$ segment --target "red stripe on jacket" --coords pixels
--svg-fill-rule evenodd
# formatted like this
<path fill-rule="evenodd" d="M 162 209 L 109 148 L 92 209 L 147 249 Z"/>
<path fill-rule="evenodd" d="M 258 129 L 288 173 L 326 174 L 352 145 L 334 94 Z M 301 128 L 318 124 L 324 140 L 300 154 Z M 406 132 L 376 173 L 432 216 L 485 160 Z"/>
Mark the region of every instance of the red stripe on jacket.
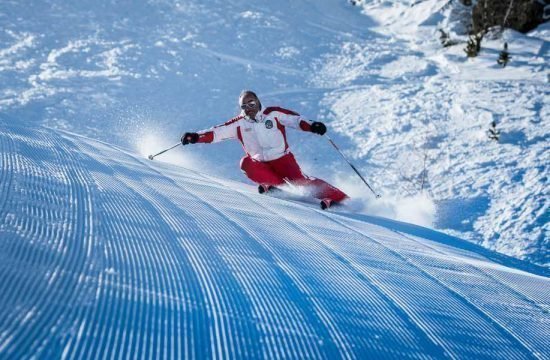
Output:
<path fill-rule="evenodd" d="M 228 126 L 229 125 L 238 121 L 244 118 L 244 116 L 240 115 L 231 119 L 223 124 L 215 126 L 216 127 Z"/>
<path fill-rule="evenodd" d="M 279 107 L 269 107 L 264 110 L 263 114 L 267 115 L 274 111 L 276 111 L 289 115 L 294 115 L 299 116 L 299 114 L 291 110 L 286 109 Z"/>
<path fill-rule="evenodd" d="M 248 152 L 246 150 L 243 139 L 242 135 L 241 128 L 239 125 L 237 128 L 237 136 L 239 141 L 240 141 L 243 148 L 243 149 L 247 155 L 248 156 L 250 156 Z"/>
<path fill-rule="evenodd" d="M 287 140 L 286 134 L 286 130 L 285 126 L 280 123 L 277 117 L 275 117 L 275 122 L 276 120 L 278 130 L 281 131 L 282 134 L 284 139 L 285 147 L 285 152 L 288 150 L 289 146 Z"/>

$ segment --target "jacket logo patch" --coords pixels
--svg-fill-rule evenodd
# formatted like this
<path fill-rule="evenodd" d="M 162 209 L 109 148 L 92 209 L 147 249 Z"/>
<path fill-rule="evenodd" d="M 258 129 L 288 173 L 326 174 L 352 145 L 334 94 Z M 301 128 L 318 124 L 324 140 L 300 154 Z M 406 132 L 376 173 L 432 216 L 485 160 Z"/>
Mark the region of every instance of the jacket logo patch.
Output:
<path fill-rule="evenodd" d="M 270 120 L 266 120 L 265 122 L 265 126 L 268 130 L 269 129 L 273 128 L 273 122 Z"/>

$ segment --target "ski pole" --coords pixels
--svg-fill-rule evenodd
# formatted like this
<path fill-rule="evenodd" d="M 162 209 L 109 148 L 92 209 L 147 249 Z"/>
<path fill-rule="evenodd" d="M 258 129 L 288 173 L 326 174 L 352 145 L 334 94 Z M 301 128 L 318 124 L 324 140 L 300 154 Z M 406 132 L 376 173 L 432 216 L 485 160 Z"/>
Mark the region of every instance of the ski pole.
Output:
<path fill-rule="evenodd" d="M 149 160 L 153 160 L 156 156 L 160 155 L 182 144 L 181 142 L 180 142 L 175 145 L 158 153 L 154 155 L 150 155 L 148 156 Z"/>
<path fill-rule="evenodd" d="M 365 179 L 356 168 L 344 155 L 338 147 L 332 140 L 329 136 L 325 134 L 325 136 L 335 149 L 339 152 L 342 157 L 350 166 L 356 173 L 377 198 L 379 198 L 382 196 L 379 194 L 377 194 L 367 182 Z"/>

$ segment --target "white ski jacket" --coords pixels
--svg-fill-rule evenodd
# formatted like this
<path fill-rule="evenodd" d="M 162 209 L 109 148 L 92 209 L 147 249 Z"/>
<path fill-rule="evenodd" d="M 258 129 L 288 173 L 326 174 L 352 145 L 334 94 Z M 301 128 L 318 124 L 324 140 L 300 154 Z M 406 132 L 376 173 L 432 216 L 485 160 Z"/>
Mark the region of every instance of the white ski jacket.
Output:
<path fill-rule="evenodd" d="M 241 143 L 246 153 L 253 159 L 259 161 L 269 161 L 277 159 L 289 153 L 289 146 L 287 142 L 285 128 L 287 126 L 305 131 L 311 131 L 311 127 L 312 121 L 306 119 L 293 111 L 278 107 L 269 107 L 257 113 L 255 120 L 248 118 L 243 115 L 238 116 L 225 123 L 203 131 L 198 131 L 199 137 L 198 142 L 205 143 L 213 143 L 231 139 L 238 139 Z"/>

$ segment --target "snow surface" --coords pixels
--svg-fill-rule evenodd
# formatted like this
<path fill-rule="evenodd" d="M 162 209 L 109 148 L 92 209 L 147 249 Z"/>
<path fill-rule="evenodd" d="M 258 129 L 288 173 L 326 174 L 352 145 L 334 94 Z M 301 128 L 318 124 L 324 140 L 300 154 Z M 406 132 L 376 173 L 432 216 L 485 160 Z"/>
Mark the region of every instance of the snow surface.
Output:
<path fill-rule="evenodd" d="M 509 30 L 503 33 L 513 59 L 504 70 L 495 64 L 503 39 L 488 38 L 479 57 L 466 60 L 462 44 L 442 49 L 437 28 L 445 28 L 457 42 L 464 41 L 460 2 L 372 0 L 353 6 L 343 0 L 211 1 L 152 0 L 139 2 L 38 0 L 34 1 L 3 1 L 0 10 L 0 296 L 0 358 L 105 358 L 110 357 L 185 358 L 550 358 L 548 218 L 549 180 L 548 23 L 526 36 Z M 305 172 L 331 181 L 353 197 L 346 206 L 322 213 L 315 204 L 258 195 L 237 168 L 243 151 L 236 142 L 176 148 L 151 162 L 145 156 L 176 144 L 182 131 L 203 129 L 226 120 L 238 112 L 236 98 L 244 87 L 256 90 L 264 103 L 287 107 L 327 123 L 331 137 L 383 197 L 377 201 L 324 138 L 289 130 L 291 146 Z M 486 131 L 493 120 L 501 132 L 501 142 L 488 141 Z M 444 234 L 390 218 L 440 229 Z M 514 259 L 486 248 L 532 262 Z"/>
<path fill-rule="evenodd" d="M 549 32 L 547 23 L 528 36 L 507 29 L 499 39 L 487 34 L 478 57 L 467 60 L 464 52 L 466 36 L 460 32 L 466 8 L 457 1 L 360 1 L 364 13 L 377 21 L 373 30 L 386 36 L 385 44 L 375 41 L 346 43 L 339 54 L 331 54 L 326 64 L 327 71 L 351 81 L 340 83 L 341 88 L 327 94 L 322 102 L 322 111 L 335 130 L 348 135 L 350 128 L 360 136 L 353 136 L 349 151 L 359 163 L 370 164 L 368 172 L 378 187 L 397 189 L 398 195 L 427 193 L 435 205 L 433 226 L 501 252 L 545 265 L 550 265 L 549 206 L 550 184 L 548 180 L 550 117 L 548 57 Z M 495 62 L 506 41 L 512 58 L 508 66 L 502 68 Z M 447 48 L 440 46 L 438 29 L 444 29 L 458 45 Z M 493 120 L 502 134 L 499 142 L 489 140 L 486 133 Z M 361 63 L 361 71 L 350 64 Z M 327 78 L 321 74 L 320 82 Z M 424 187 L 418 184 L 423 179 Z"/>
<path fill-rule="evenodd" d="M 501 39 L 487 37 L 479 57 L 467 60 L 463 51 L 466 42 L 464 14 L 470 11 L 455 0 L 385 0 L 359 1 L 359 7 L 342 0 L 310 1 L 183 1 L 153 0 L 138 2 L 40 0 L 3 2 L 0 11 L 0 117 L 9 122 L 42 125 L 63 129 L 149 154 L 175 144 L 183 131 L 203 129 L 225 121 L 237 113 L 236 98 L 243 88 L 253 88 L 265 103 L 291 108 L 312 119 L 325 120 L 334 139 L 379 193 L 384 193 L 384 201 L 373 201 L 367 189 L 324 139 L 291 131 L 288 138 L 301 165 L 308 174 L 329 180 L 356 198 L 355 211 L 434 227 L 504 253 L 548 266 L 550 262 L 548 216 L 549 113 L 548 90 L 548 23 L 526 36 L 507 30 Z M 244 179 L 237 166 L 243 151 L 236 142 L 211 146 L 194 146 L 166 155 L 163 160 L 240 182 Z M 512 60 L 504 70 L 495 63 L 504 40 L 508 42 Z M 459 45 L 443 49 L 439 43 L 439 28 L 445 29 Z M 488 140 L 486 131 L 493 120 L 502 134 L 500 143 Z M 418 212 L 408 211 L 409 204 L 418 204 Z"/>
<path fill-rule="evenodd" d="M 471 358 L 549 358 L 550 307 L 548 270 L 483 249 L 468 242 L 421 227 L 358 214 L 321 211 L 315 206 L 257 194 L 253 187 L 148 159 L 105 143 L 49 128 L 32 128 L 2 123 L 0 135 L 0 240 L 0 358 L 119 358 L 127 356 L 149 358 Z"/>

